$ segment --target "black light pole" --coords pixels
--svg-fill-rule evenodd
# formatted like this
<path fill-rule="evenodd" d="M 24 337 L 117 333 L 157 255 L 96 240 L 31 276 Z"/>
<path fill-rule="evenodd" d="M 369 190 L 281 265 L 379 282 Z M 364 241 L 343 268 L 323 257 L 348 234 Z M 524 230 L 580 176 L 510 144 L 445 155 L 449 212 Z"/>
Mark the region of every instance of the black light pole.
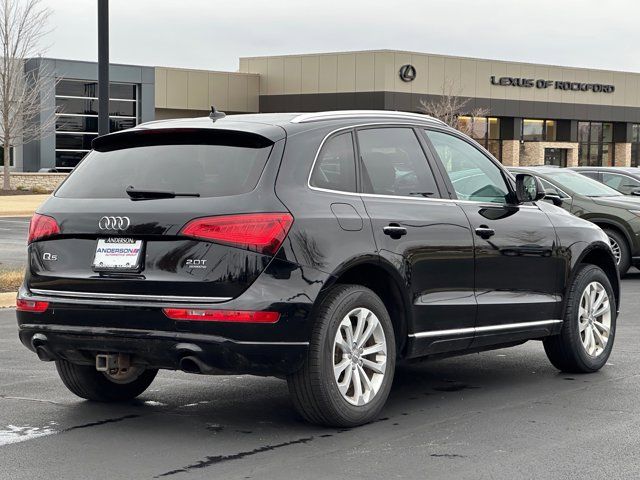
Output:
<path fill-rule="evenodd" d="M 99 101 L 98 108 L 98 134 L 101 136 L 109 133 L 109 43 L 108 0 L 98 0 L 98 97 Z"/>

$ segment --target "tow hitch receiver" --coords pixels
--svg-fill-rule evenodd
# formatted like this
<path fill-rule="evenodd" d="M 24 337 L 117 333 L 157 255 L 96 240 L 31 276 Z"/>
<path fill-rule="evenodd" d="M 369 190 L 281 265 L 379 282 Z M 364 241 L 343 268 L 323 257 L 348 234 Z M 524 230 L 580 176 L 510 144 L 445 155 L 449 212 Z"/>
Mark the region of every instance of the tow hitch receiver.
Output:
<path fill-rule="evenodd" d="M 129 355 L 120 353 L 116 354 L 96 354 L 96 370 L 103 372 L 121 371 L 129 369 L 130 364 L 130 360 Z"/>

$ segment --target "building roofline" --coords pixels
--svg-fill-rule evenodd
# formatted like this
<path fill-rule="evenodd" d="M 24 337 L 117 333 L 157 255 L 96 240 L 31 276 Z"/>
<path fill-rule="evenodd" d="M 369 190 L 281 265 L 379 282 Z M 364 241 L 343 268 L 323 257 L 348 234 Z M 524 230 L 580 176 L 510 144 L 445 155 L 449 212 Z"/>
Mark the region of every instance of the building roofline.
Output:
<path fill-rule="evenodd" d="M 470 60 L 477 61 L 498 62 L 506 64 L 521 65 L 529 65 L 539 67 L 572 69 L 584 71 L 595 71 L 611 73 L 640 74 L 640 71 L 618 70 L 613 70 L 595 67 L 584 67 L 568 65 L 537 63 L 529 61 L 511 60 L 482 57 L 475 57 L 459 55 L 452 55 L 439 53 L 423 52 L 407 50 L 381 49 L 370 49 L 366 50 L 355 50 L 307 53 L 275 55 L 242 56 L 238 58 L 244 60 L 253 59 L 299 57 L 348 54 L 383 53 L 394 53 L 416 55 L 424 55 L 442 58 L 449 58 L 461 60 Z"/>

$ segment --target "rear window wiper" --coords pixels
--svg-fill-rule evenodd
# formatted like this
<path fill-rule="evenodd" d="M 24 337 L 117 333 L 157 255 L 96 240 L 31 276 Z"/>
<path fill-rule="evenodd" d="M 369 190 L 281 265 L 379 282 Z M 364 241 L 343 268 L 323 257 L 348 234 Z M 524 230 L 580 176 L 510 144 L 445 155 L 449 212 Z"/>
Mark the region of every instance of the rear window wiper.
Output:
<path fill-rule="evenodd" d="M 155 190 L 137 189 L 132 186 L 128 186 L 125 190 L 128 196 L 135 200 L 160 199 L 164 198 L 187 197 L 200 197 L 200 193 L 178 193 L 173 191 L 159 190 Z"/>

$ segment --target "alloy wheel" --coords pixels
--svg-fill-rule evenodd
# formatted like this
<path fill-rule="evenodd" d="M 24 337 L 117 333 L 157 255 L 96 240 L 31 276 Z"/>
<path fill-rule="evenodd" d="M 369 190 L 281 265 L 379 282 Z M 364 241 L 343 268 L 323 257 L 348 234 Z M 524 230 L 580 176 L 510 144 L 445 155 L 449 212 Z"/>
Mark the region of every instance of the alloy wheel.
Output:
<path fill-rule="evenodd" d="M 619 265 L 622 257 L 621 250 L 620 246 L 616 240 L 610 236 L 608 237 L 611 248 L 615 258 L 616 264 Z"/>
<path fill-rule="evenodd" d="M 605 349 L 608 342 L 611 331 L 611 307 L 607 291 L 601 283 L 595 281 L 588 284 L 582 294 L 579 307 L 579 333 L 584 348 L 587 354 L 593 357 L 599 356 Z"/>
<path fill-rule="evenodd" d="M 350 311 L 341 322 L 335 336 L 333 348 L 333 362 L 334 376 L 339 390 L 345 400 L 354 406 L 361 406 L 370 402 L 381 388 L 386 370 L 387 356 L 387 347 L 385 334 L 379 319 L 371 310 L 364 308 L 357 308 Z"/>

